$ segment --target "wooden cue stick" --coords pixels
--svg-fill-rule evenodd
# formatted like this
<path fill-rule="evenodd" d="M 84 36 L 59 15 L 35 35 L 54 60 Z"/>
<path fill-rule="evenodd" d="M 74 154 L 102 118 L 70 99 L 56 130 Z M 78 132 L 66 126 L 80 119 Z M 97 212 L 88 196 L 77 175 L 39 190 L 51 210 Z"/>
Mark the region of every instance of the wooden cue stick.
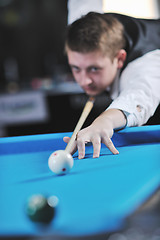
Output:
<path fill-rule="evenodd" d="M 78 122 L 70 139 L 70 140 L 67 145 L 65 149 L 66 151 L 70 153 L 70 151 L 72 147 L 74 141 L 75 141 L 77 133 L 79 132 L 84 123 L 93 107 L 95 99 L 94 97 L 89 97 L 89 98 L 85 105 L 81 115 Z"/>

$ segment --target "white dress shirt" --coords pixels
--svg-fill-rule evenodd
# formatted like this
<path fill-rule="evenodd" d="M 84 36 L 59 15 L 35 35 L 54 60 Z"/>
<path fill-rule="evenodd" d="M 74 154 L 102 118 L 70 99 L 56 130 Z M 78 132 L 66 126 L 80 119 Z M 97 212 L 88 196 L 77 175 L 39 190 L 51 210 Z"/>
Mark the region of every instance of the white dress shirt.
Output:
<path fill-rule="evenodd" d="M 120 78 L 118 74 L 115 80 L 111 89 L 111 97 L 113 101 L 107 109 L 112 109 L 110 108 L 118 109 L 122 110 L 126 116 L 127 120 L 127 126 L 131 127 L 132 126 L 139 126 L 145 124 L 148 120 L 154 113 L 160 102 L 160 49 L 148 53 L 137 59 L 129 63 L 123 71 L 120 76 Z"/>

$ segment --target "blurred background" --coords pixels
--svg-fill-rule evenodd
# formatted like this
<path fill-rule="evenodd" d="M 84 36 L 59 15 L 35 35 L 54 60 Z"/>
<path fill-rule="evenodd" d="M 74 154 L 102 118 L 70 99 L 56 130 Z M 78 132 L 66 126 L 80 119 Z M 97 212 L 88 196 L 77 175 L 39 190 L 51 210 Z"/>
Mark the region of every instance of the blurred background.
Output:
<path fill-rule="evenodd" d="M 69 0 L 0 0 L 0 137 L 7 136 L 14 136 L 35 134 L 59 132 L 68 132 L 73 131 L 87 98 L 79 86 L 75 83 L 67 63 L 67 59 L 64 53 L 64 42 L 66 26 L 76 19 L 90 11 L 107 12 L 116 12 L 132 16 L 146 18 L 159 18 L 160 14 L 160 0 L 143 0 L 139 1 L 135 0 Z M 106 108 L 110 101 L 107 95 L 102 94 L 97 99 L 93 110 L 85 125 L 87 125 Z M 150 120 L 150 124 L 156 124 L 160 123 L 159 119 L 155 118 Z"/>

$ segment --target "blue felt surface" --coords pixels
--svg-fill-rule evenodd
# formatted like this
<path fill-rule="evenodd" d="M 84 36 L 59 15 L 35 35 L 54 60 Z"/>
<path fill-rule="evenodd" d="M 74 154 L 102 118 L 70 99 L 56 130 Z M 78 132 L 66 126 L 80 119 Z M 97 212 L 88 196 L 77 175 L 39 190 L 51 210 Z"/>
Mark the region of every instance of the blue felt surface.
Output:
<path fill-rule="evenodd" d="M 88 235 L 102 233 L 118 229 L 123 223 L 126 218 L 156 190 L 160 182 L 160 126 L 154 126 L 152 127 L 142 127 L 123 130 L 115 134 L 114 141 L 120 152 L 120 155 L 112 155 L 106 147 L 102 144 L 101 156 L 97 159 L 92 159 L 92 146 L 88 146 L 86 150 L 86 158 L 82 160 L 78 160 L 76 153 L 74 157 L 74 166 L 70 174 L 62 176 L 56 176 L 48 169 L 48 158 L 53 150 L 66 147 L 61 138 L 67 134 L 54 134 L 0 139 L 0 166 L 1 196 L 0 200 L 1 206 L 0 231 L 0 235 L 37 235 L 41 234 Z M 47 228 L 39 228 L 28 220 L 24 210 L 26 202 L 29 196 L 36 193 L 41 193 L 48 196 L 55 195 L 59 198 L 59 203 L 56 217 Z"/>

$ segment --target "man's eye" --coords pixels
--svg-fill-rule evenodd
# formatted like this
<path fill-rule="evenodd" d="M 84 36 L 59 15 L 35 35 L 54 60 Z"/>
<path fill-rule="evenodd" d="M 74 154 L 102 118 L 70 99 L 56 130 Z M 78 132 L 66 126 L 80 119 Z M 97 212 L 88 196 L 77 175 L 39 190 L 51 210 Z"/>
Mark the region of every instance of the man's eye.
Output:
<path fill-rule="evenodd" d="M 72 71 L 77 72 L 81 71 L 80 70 L 78 67 L 74 66 L 70 67 L 72 68 Z"/>
<path fill-rule="evenodd" d="M 97 72 L 99 69 L 96 67 L 91 67 L 90 70 L 90 72 Z"/>

